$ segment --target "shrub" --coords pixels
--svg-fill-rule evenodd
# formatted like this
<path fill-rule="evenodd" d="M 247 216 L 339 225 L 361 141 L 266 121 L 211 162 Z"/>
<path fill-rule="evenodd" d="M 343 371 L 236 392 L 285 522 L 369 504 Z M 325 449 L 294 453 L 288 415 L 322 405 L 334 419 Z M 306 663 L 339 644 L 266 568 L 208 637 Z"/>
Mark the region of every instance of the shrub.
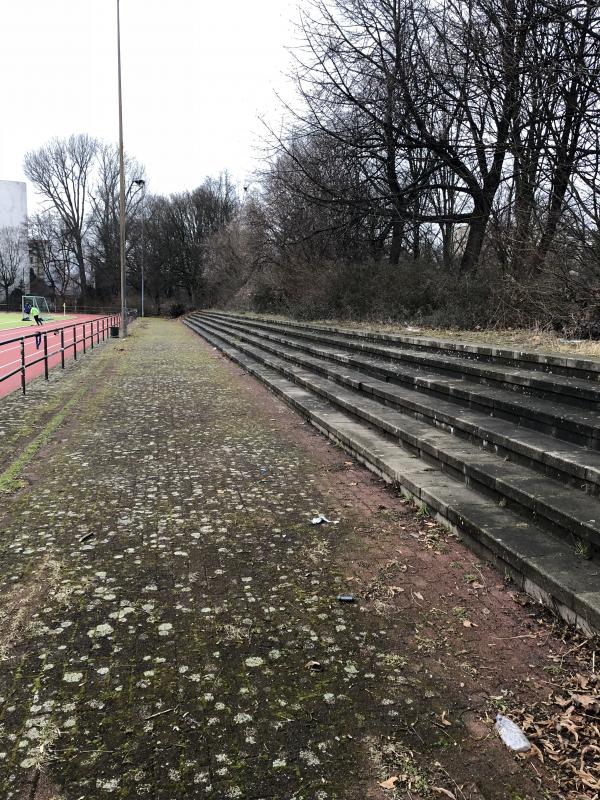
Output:
<path fill-rule="evenodd" d="M 171 305 L 169 309 L 169 313 L 170 317 L 175 318 L 179 317 L 186 313 L 187 310 L 185 305 L 179 302 L 176 302 Z"/>

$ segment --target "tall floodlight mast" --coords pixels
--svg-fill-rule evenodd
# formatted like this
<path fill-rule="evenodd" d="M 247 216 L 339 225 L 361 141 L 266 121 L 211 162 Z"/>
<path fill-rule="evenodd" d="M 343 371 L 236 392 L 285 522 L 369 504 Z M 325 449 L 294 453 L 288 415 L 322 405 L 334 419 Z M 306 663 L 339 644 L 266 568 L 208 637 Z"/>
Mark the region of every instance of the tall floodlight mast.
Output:
<path fill-rule="evenodd" d="M 119 208 L 120 250 L 121 296 L 121 317 L 120 338 L 126 338 L 128 326 L 127 313 L 126 282 L 125 243 L 125 185 L 124 162 L 123 125 L 122 100 L 121 69 L 120 19 L 120 0 L 117 0 L 117 39 L 118 61 L 118 95 L 119 117 L 119 157 L 120 179 Z"/>

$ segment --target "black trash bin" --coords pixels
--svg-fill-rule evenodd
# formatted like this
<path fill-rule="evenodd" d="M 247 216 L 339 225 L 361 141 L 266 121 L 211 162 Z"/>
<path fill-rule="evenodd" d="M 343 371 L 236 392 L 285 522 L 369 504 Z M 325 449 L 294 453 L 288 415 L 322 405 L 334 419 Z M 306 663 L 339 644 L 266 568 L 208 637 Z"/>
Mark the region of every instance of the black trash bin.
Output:
<path fill-rule="evenodd" d="M 119 338 L 119 326 L 114 325 L 110 327 L 110 334 L 111 338 Z"/>

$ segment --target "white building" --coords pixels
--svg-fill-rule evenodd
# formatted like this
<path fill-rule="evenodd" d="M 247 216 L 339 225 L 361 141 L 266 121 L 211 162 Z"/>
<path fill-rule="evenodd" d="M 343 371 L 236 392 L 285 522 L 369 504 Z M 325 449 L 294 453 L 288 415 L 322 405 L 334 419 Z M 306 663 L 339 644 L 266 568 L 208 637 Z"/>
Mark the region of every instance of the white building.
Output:
<path fill-rule="evenodd" d="M 30 268 L 27 239 L 27 198 L 25 182 L 0 180 L 0 232 L 5 228 L 22 230 L 21 243 L 21 265 L 14 286 L 23 285 L 24 294 L 29 292 Z M 4 297 L 1 297 L 0 302 L 4 302 Z"/>

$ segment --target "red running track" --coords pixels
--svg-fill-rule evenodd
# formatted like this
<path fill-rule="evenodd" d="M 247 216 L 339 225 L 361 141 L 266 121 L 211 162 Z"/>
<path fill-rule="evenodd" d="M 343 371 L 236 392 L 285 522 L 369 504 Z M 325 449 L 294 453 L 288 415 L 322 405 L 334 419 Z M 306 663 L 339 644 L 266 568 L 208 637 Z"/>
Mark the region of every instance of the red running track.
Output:
<path fill-rule="evenodd" d="M 90 315 L 72 315 L 69 320 L 58 320 L 37 326 L 33 322 L 31 326 L 8 329 L 0 333 L 0 398 L 22 387 L 22 346 L 20 342 L 24 342 L 25 379 L 26 383 L 45 374 L 44 338 L 47 342 L 48 362 L 48 370 L 61 365 L 61 329 L 63 329 L 65 361 L 78 357 L 93 346 L 110 336 L 110 324 L 118 324 L 118 316 Z M 41 333 L 41 340 L 37 348 L 34 333 Z M 7 378 L 17 368 L 17 373 Z"/>

